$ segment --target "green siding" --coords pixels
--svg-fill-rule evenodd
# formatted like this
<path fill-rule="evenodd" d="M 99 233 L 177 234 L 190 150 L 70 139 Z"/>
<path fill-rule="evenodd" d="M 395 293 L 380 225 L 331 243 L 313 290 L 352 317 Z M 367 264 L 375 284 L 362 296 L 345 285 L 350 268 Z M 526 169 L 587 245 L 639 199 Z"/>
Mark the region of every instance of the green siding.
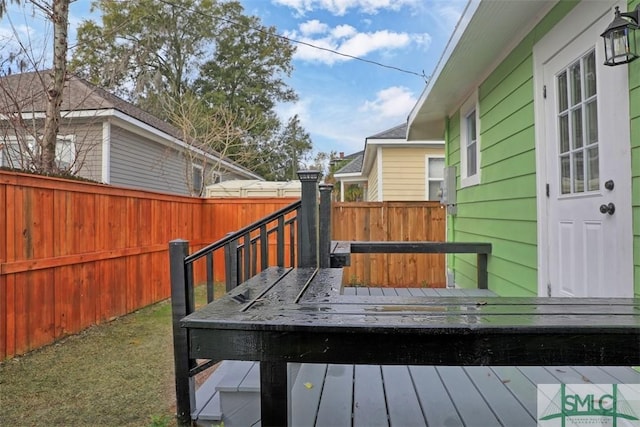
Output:
<path fill-rule="evenodd" d="M 481 184 L 458 189 L 458 212 L 456 216 L 449 216 L 448 229 L 448 239 L 455 241 L 485 241 L 493 243 L 493 250 L 488 267 L 490 288 L 501 295 L 516 296 L 537 295 L 537 225 L 536 170 L 534 118 L 533 67 L 532 48 L 541 38 L 574 7 L 577 2 L 558 2 L 553 9 L 495 69 L 478 88 L 480 124 L 481 174 Z M 473 255 L 449 255 L 449 267 L 454 269 L 456 284 L 465 287 L 476 287 L 476 261 Z M 447 164 L 457 166 L 458 184 L 460 180 L 460 127 L 458 111 L 449 118 L 446 131 L 447 141 Z"/>
<path fill-rule="evenodd" d="M 640 59 L 629 64 L 629 82 L 630 94 L 629 98 L 631 126 L 630 125 L 632 154 L 632 194 L 634 246 L 634 289 L 636 297 L 640 297 Z M 628 3 L 628 10 L 633 10 L 640 2 L 640 0 L 630 0 Z M 640 31 L 636 31 L 637 42 L 640 44 Z"/>

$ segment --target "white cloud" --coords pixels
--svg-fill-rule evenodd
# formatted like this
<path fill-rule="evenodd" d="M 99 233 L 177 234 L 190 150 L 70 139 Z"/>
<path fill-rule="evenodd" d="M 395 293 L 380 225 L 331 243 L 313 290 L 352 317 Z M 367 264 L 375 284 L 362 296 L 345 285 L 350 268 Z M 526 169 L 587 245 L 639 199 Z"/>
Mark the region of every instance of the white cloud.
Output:
<path fill-rule="evenodd" d="M 326 33 L 328 29 L 328 25 L 320 22 L 319 20 L 311 20 L 306 22 L 299 25 L 300 32 L 306 36 L 310 36 L 316 34 L 321 34 Z"/>
<path fill-rule="evenodd" d="M 340 25 L 334 28 L 331 32 L 331 36 L 337 39 L 351 37 L 357 34 L 357 30 L 353 27 L 350 25 L 345 25 Z"/>
<path fill-rule="evenodd" d="M 405 87 L 399 86 L 393 86 L 377 92 L 375 101 L 365 101 L 358 111 L 370 113 L 384 119 L 392 118 L 405 119 L 411 109 L 416 103 L 416 99 L 411 91 Z"/>
<path fill-rule="evenodd" d="M 331 65 L 337 62 L 343 62 L 353 59 L 346 56 L 341 56 L 329 51 L 335 51 L 345 55 L 364 57 L 374 52 L 386 53 L 393 50 L 407 48 L 413 45 L 427 48 L 430 43 L 432 37 L 427 33 L 415 34 L 385 30 L 372 32 L 360 32 L 355 28 L 349 25 L 340 25 L 333 28 L 316 20 L 305 22 L 299 26 L 299 31 L 291 31 L 284 34 L 288 37 L 303 43 L 298 46 L 294 59 L 313 62 L 319 62 Z M 317 46 L 319 49 L 307 45 Z"/>
<path fill-rule="evenodd" d="M 298 14 L 303 15 L 308 12 L 320 10 L 325 10 L 337 16 L 344 16 L 350 9 L 369 14 L 375 14 L 382 10 L 399 10 L 406 6 L 414 6 L 419 4 L 421 0 L 272 0 L 273 3 L 289 7 L 296 10 Z"/>

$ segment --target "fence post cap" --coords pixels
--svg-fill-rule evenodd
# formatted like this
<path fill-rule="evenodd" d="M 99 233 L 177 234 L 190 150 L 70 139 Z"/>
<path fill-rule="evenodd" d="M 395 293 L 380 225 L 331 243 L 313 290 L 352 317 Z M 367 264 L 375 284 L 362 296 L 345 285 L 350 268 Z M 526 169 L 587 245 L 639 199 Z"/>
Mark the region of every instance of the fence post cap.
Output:
<path fill-rule="evenodd" d="M 300 181 L 306 181 L 317 182 L 320 175 L 320 171 L 314 170 L 301 170 L 297 172 Z"/>
<path fill-rule="evenodd" d="M 334 186 L 333 184 L 324 183 L 320 183 L 322 184 L 319 184 L 319 189 L 320 191 L 327 190 L 332 190 Z"/>
<path fill-rule="evenodd" d="M 182 239 L 174 239 L 169 242 L 170 245 L 179 245 L 183 244 L 188 243 L 188 240 Z"/>

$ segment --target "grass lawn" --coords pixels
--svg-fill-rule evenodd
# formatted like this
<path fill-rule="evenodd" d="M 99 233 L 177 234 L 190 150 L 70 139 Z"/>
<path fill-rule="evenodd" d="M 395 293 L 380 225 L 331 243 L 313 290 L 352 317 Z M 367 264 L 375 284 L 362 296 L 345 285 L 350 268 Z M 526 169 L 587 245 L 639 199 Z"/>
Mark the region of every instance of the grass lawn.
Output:
<path fill-rule="evenodd" d="M 175 426 L 175 402 L 171 314 L 170 301 L 163 301 L 108 323 L 92 327 L 81 333 L 25 355 L 0 363 L 0 426 Z M 204 290 L 198 288 L 198 299 L 203 299 Z"/>

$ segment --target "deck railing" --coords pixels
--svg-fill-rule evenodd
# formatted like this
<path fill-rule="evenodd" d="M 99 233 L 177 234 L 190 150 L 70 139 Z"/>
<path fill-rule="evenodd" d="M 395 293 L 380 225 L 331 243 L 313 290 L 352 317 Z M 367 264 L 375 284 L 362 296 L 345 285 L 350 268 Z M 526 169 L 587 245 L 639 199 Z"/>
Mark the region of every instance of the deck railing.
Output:
<path fill-rule="evenodd" d="M 194 376 L 219 362 L 210 360 L 197 364 L 196 360 L 189 358 L 189 348 L 188 331 L 178 325 L 181 319 L 195 311 L 194 288 L 196 284 L 194 278 L 195 262 L 201 260 L 205 261 L 207 302 L 213 301 L 216 275 L 215 251 L 224 251 L 225 287 L 227 292 L 271 266 L 310 267 L 319 265 L 318 245 L 326 251 L 326 260 L 319 263 L 328 266 L 328 250 L 330 239 L 330 214 L 318 224 L 318 171 L 302 171 L 298 173 L 302 186 L 302 195 L 301 199 L 189 255 L 189 242 L 182 239 L 174 240 L 169 243 L 175 368 L 176 378 L 177 417 L 180 424 L 189 424 L 195 398 Z M 321 186 L 320 191 L 324 206 L 319 212 L 329 211 L 331 186 Z M 275 239 L 275 264 L 270 254 Z"/>
<path fill-rule="evenodd" d="M 197 365 L 196 360 L 190 357 L 189 329 L 180 327 L 180 320 L 195 311 L 194 290 L 194 261 L 206 258 L 207 301 L 213 301 L 214 277 L 214 251 L 224 250 L 226 290 L 229 291 L 270 266 L 268 245 L 272 235 L 276 236 L 277 256 L 277 266 L 324 268 L 347 266 L 350 261 L 350 253 L 478 253 L 478 284 L 480 288 L 487 289 L 487 256 L 491 251 L 491 245 L 487 243 L 401 242 L 345 242 L 337 246 L 331 244 L 331 185 L 318 185 L 319 172 L 314 171 L 303 171 L 298 173 L 302 186 L 301 200 L 290 205 L 190 255 L 188 251 L 189 242 L 182 240 L 171 241 L 169 245 L 172 299 L 177 411 L 178 424 L 189 426 L 195 403 L 194 376 L 212 366 L 216 361 L 207 361 Z M 289 247 L 288 264 L 286 266 L 285 242 L 287 238 L 285 230 L 288 230 Z M 318 189 L 320 194 L 318 205 Z"/>

